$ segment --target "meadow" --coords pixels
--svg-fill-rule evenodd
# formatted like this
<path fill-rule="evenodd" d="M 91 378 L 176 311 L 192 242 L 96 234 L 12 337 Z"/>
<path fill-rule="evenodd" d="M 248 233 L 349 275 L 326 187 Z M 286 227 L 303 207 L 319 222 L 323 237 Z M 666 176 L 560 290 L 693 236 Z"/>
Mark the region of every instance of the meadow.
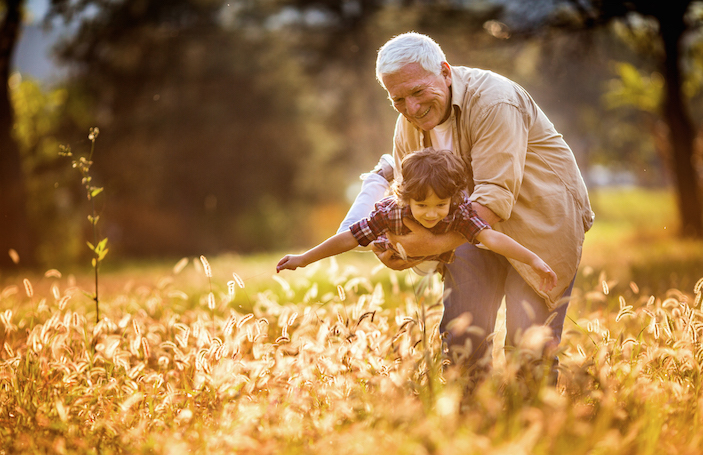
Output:
<path fill-rule="evenodd" d="M 90 274 L 55 270 L 1 278 L 0 305 L 2 348 L 0 355 L 0 453 L 132 454 L 229 453 L 284 454 L 450 454 L 698 454 L 703 450 L 702 335 L 703 244 L 675 239 L 674 199 L 668 191 L 601 190 L 592 196 L 598 220 L 588 236 L 560 350 L 559 383 L 550 386 L 539 358 L 545 332 L 538 326 L 525 333 L 514 350 L 503 351 L 500 324 L 494 333 L 493 368 L 481 381 L 469 383 L 455 366 L 443 367 L 436 330 L 441 314 L 442 285 L 437 277 L 423 279 L 411 272 L 394 272 L 381 267 L 373 255 L 350 252 L 300 270 L 276 275 L 274 266 L 280 255 L 197 257 L 156 264 L 136 264 L 102 271 L 100 321 L 96 324 Z"/>

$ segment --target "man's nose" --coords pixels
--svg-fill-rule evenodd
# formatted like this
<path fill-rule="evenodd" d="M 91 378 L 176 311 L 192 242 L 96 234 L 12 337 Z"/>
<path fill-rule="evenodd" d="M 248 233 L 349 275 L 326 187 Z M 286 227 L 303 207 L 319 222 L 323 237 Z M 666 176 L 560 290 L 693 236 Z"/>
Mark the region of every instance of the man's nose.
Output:
<path fill-rule="evenodd" d="M 417 114 L 420 111 L 421 105 L 416 99 L 409 97 L 405 99 L 406 103 L 406 108 L 408 112 L 408 114 L 413 115 Z"/>

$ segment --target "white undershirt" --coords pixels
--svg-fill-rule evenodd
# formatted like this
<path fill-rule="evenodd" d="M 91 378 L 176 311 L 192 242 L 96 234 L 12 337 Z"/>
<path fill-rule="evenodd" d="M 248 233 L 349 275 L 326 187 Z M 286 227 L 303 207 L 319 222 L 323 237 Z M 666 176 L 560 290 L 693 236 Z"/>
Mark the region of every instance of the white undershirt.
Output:
<path fill-rule="evenodd" d="M 451 117 L 443 123 L 438 125 L 429 132 L 431 144 L 435 150 L 449 150 L 453 152 L 453 138 Z M 428 274 L 434 272 L 438 264 L 438 261 L 425 261 L 413 267 L 413 270 L 418 274 L 423 276 Z"/>
<path fill-rule="evenodd" d="M 453 151 L 453 137 L 451 125 L 451 117 L 443 123 L 438 125 L 430 131 L 430 138 L 433 148 L 437 150 L 448 150 Z"/>

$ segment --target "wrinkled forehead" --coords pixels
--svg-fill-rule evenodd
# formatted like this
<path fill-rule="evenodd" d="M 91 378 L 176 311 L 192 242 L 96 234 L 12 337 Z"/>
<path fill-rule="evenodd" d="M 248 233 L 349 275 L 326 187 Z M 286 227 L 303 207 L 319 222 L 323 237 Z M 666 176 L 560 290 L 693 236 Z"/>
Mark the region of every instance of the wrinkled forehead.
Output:
<path fill-rule="evenodd" d="M 382 82 L 384 87 L 391 97 L 394 97 L 411 93 L 432 86 L 435 81 L 437 76 L 416 64 L 411 64 L 403 67 L 397 71 L 382 75 Z"/>

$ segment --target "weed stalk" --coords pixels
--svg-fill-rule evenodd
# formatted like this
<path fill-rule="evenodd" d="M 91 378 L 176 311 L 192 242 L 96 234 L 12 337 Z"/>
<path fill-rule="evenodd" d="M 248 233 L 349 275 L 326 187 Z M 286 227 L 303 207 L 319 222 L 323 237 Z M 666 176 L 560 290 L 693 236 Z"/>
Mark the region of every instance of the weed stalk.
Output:
<path fill-rule="evenodd" d="M 92 127 L 89 132 L 88 138 L 91 142 L 91 149 L 88 157 L 81 157 L 72 161 L 72 167 L 76 169 L 80 172 L 82 178 L 81 182 L 86 191 L 86 195 L 91 205 L 90 213 L 87 218 L 91 224 L 92 232 L 92 242 L 86 242 L 93 253 L 92 264 L 94 271 L 94 284 L 95 288 L 93 298 L 95 303 L 96 315 L 96 324 L 100 321 L 99 300 L 99 265 L 105 257 L 108 251 L 107 244 L 107 237 L 98 241 L 98 233 L 97 224 L 100 216 L 96 213 L 95 201 L 95 197 L 103 191 L 103 187 L 97 187 L 92 184 L 92 177 L 90 172 L 93 162 L 93 156 L 95 149 L 95 142 L 100 130 L 96 127 Z M 69 146 L 61 146 L 60 155 L 63 156 L 72 157 L 73 155 Z"/>

